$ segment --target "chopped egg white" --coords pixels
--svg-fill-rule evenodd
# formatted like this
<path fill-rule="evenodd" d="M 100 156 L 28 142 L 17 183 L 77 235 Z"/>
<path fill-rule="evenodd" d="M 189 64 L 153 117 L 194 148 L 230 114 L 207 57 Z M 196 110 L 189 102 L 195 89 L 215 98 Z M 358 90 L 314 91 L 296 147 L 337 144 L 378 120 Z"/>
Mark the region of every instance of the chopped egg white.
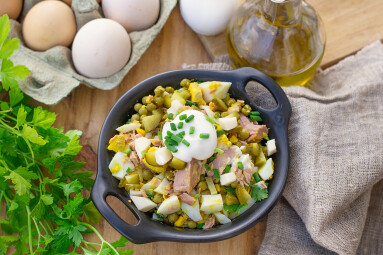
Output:
<path fill-rule="evenodd" d="M 164 165 L 172 159 L 172 155 L 171 151 L 166 148 L 167 147 L 163 147 L 158 149 L 155 151 L 155 157 L 157 164 L 162 165 Z"/>
<path fill-rule="evenodd" d="M 170 181 L 169 183 L 168 179 L 164 178 L 159 186 L 155 189 L 154 190 L 154 191 L 163 195 L 165 195 L 169 194 L 170 190 L 169 188 L 170 186 Z"/>
<path fill-rule="evenodd" d="M 231 221 L 228 217 L 221 213 L 217 213 L 219 212 L 213 214 L 217 217 L 216 218 L 220 224 L 226 224 L 231 222 Z"/>
<path fill-rule="evenodd" d="M 232 83 L 230 82 L 211 81 L 209 82 L 204 82 L 199 84 L 200 88 L 201 87 L 204 99 L 204 101 L 208 103 L 208 102 L 212 101 L 212 99 L 216 97 L 220 99 L 224 99 L 225 98 L 230 87 Z"/>
<path fill-rule="evenodd" d="M 188 217 L 192 219 L 192 220 L 196 222 L 201 220 L 203 219 L 200 213 L 199 203 L 198 199 L 197 199 L 192 206 L 183 202 L 181 202 L 181 208 L 184 213 L 188 215 Z"/>
<path fill-rule="evenodd" d="M 275 139 L 273 139 L 268 141 L 267 140 L 266 144 L 268 156 L 270 156 L 277 152 Z"/>
<path fill-rule="evenodd" d="M 264 165 L 259 168 L 258 174 L 263 180 L 267 180 L 271 179 L 274 172 L 274 164 L 272 158 L 269 158 Z"/>
<path fill-rule="evenodd" d="M 235 117 L 229 117 L 227 118 L 219 118 L 218 120 L 219 124 L 222 129 L 227 131 L 232 129 L 236 127 L 237 125 L 237 118 Z"/>
<path fill-rule="evenodd" d="M 214 118 L 215 116 L 213 115 L 215 115 L 213 111 L 211 110 L 209 106 L 205 105 L 201 105 L 200 108 L 204 110 L 205 110 L 205 111 L 210 118 Z"/>
<path fill-rule="evenodd" d="M 234 172 L 228 172 L 230 173 L 222 174 L 220 177 L 220 184 L 224 186 L 230 185 L 231 184 L 235 182 L 236 180 L 236 176 Z"/>
<path fill-rule="evenodd" d="M 202 203 L 200 209 L 202 211 L 206 214 L 210 214 L 212 213 L 221 211 L 223 208 L 223 202 L 221 194 L 216 194 L 218 195 L 202 195 Z"/>
<path fill-rule="evenodd" d="M 109 168 L 112 173 L 112 175 L 116 178 L 120 180 L 124 177 L 127 172 L 128 168 L 129 170 L 129 167 L 132 172 L 134 170 L 134 166 L 132 162 L 130 161 L 125 153 L 121 152 L 117 152 L 114 156 L 112 160 L 109 165 Z"/>
<path fill-rule="evenodd" d="M 117 128 L 116 130 L 120 132 L 125 133 L 135 130 L 138 128 L 140 128 L 141 124 L 139 123 L 131 123 L 129 124 L 125 124 Z"/>
<path fill-rule="evenodd" d="M 154 189 L 156 188 L 155 183 L 157 182 L 161 182 L 161 179 L 157 177 L 153 177 L 152 179 L 141 187 L 143 190 Z"/>
<path fill-rule="evenodd" d="M 184 106 L 181 102 L 176 99 L 171 102 L 171 106 L 167 111 L 168 114 L 173 113 L 171 114 L 176 114 L 178 112 L 182 111 L 184 107 Z"/>
<path fill-rule="evenodd" d="M 148 198 L 136 196 L 130 196 L 131 199 L 139 211 L 146 212 L 156 207 L 158 205 L 152 201 Z"/>
<path fill-rule="evenodd" d="M 130 189 L 129 194 L 131 196 L 142 196 L 142 195 L 141 191 L 137 191 L 137 190 Z"/>
<path fill-rule="evenodd" d="M 135 149 L 139 158 L 142 159 L 143 153 L 146 149 L 150 146 L 151 142 L 148 138 L 144 137 L 140 137 L 136 139 L 135 138 L 134 144 L 135 142 Z"/>
<path fill-rule="evenodd" d="M 177 212 L 180 208 L 181 205 L 177 196 L 171 196 L 163 201 L 159 208 L 158 207 L 157 213 L 165 215 L 171 214 Z"/>

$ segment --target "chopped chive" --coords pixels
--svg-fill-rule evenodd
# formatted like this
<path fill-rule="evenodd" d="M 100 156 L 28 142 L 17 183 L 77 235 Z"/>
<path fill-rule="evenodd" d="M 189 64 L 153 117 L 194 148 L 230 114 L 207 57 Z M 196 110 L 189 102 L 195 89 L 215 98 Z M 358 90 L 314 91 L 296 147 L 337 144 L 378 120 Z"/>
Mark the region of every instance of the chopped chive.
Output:
<path fill-rule="evenodd" d="M 267 136 L 266 136 L 263 138 L 267 141 L 269 141 L 269 137 Z"/>
<path fill-rule="evenodd" d="M 227 165 L 224 170 L 226 173 L 230 173 L 229 172 L 231 168 L 231 165 Z"/>
<path fill-rule="evenodd" d="M 174 134 L 170 131 L 167 131 L 167 135 L 170 137 Z"/>
<path fill-rule="evenodd" d="M 199 198 L 201 195 L 198 193 L 194 195 L 194 198 Z"/>
<path fill-rule="evenodd" d="M 256 111 L 251 111 L 250 114 L 250 116 L 260 116 L 260 112 Z"/>
<path fill-rule="evenodd" d="M 254 173 L 253 176 L 256 183 L 261 181 L 259 175 L 256 173 Z"/>
<path fill-rule="evenodd" d="M 183 127 L 183 122 L 179 122 L 177 126 L 178 129 L 182 129 Z"/>
<path fill-rule="evenodd" d="M 217 135 L 225 135 L 226 134 L 224 130 L 218 130 L 216 131 Z"/>
<path fill-rule="evenodd" d="M 220 154 L 222 154 L 224 151 L 218 148 L 215 148 L 214 151 Z"/>
<path fill-rule="evenodd" d="M 171 138 L 173 140 L 177 142 L 178 143 L 182 141 L 182 138 L 176 135 L 172 135 Z"/>
<path fill-rule="evenodd" d="M 198 229 L 202 229 L 204 224 L 202 223 L 198 223 L 200 224 L 197 224 L 196 228 Z"/>
<path fill-rule="evenodd" d="M 174 131 L 178 130 L 177 129 L 175 124 L 174 123 L 170 123 L 171 129 Z"/>
<path fill-rule="evenodd" d="M 238 161 L 237 164 L 239 169 L 243 170 L 244 168 L 243 163 L 240 161 Z"/>
<path fill-rule="evenodd" d="M 204 166 L 209 172 L 211 169 L 211 168 L 209 164 L 205 164 Z"/>
<path fill-rule="evenodd" d="M 170 145 L 168 141 L 165 141 L 164 145 L 165 143 L 165 145 L 170 151 L 174 153 L 178 151 L 178 149 L 171 145 Z"/>
<path fill-rule="evenodd" d="M 146 150 L 142 150 L 141 153 L 142 157 L 143 156 L 146 154 Z"/>
<path fill-rule="evenodd" d="M 168 115 L 168 119 L 171 120 L 173 119 L 174 115 L 173 113 L 169 113 Z"/>
<path fill-rule="evenodd" d="M 203 139 L 208 139 L 210 135 L 208 134 L 210 133 L 200 133 L 200 138 Z"/>
<path fill-rule="evenodd" d="M 188 148 L 190 145 L 190 144 L 187 140 L 183 139 L 185 140 L 182 140 L 182 143 L 186 145 Z"/>
<path fill-rule="evenodd" d="M 252 115 L 254 116 L 250 116 L 250 120 L 253 121 L 262 121 L 262 118 L 259 116 L 258 116 Z"/>
<path fill-rule="evenodd" d="M 180 114 L 180 112 L 178 110 L 176 113 L 176 116 Z"/>
<path fill-rule="evenodd" d="M 206 120 L 213 124 L 215 124 L 215 121 L 210 117 L 206 115 L 205 116 Z"/>
<path fill-rule="evenodd" d="M 182 120 L 186 119 L 187 115 L 186 117 L 186 114 L 181 114 L 183 115 L 180 115 L 179 119 Z"/>
<path fill-rule="evenodd" d="M 161 141 L 162 139 L 162 132 L 160 131 L 158 131 L 158 137 Z"/>
<path fill-rule="evenodd" d="M 170 138 L 172 137 L 166 136 L 165 138 L 165 142 L 169 143 L 171 145 L 178 145 L 178 143 L 172 139 Z"/>
<path fill-rule="evenodd" d="M 191 115 L 185 119 L 185 122 L 188 123 L 192 120 L 194 119 L 194 115 Z"/>
<path fill-rule="evenodd" d="M 127 174 L 129 171 L 131 171 L 131 168 L 129 166 L 126 171 Z"/>
<path fill-rule="evenodd" d="M 128 149 L 124 151 L 128 156 L 132 151 L 129 147 Z"/>
<path fill-rule="evenodd" d="M 218 169 L 213 169 L 214 175 L 215 178 L 218 179 L 220 178 L 220 175 Z"/>
<path fill-rule="evenodd" d="M 215 157 L 216 159 L 217 154 L 216 153 L 212 155 L 208 160 L 209 163 L 213 161 L 214 161 Z"/>
<path fill-rule="evenodd" d="M 191 126 L 189 130 L 189 134 L 194 134 L 195 128 L 194 126 Z"/>
<path fill-rule="evenodd" d="M 186 100 L 186 104 L 193 106 L 198 106 L 198 104 L 189 100 Z"/>
<path fill-rule="evenodd" d="M 219 113 L 215 113 L 214 117 L 216 118 L 216 119 L 220 117 L 220 114 Z"/>

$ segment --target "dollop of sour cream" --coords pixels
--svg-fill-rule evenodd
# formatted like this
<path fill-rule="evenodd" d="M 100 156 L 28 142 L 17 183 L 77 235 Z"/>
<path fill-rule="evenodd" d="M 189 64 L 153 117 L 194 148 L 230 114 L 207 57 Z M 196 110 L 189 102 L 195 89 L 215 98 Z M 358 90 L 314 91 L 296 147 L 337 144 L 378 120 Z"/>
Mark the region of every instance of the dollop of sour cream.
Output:
<path fill-rule="evenodd" d="M 173 147 L 177 148 L 177 152 L 172 152 L 173 156 L 185 162 L 188 162 L 192 160 L 192 158 L 199 160 L 203 160 L 207 159 L 213 155 L 214 151 L 217 146 L 217 137 L 216 130 L 213 124 L 208 121 L 203 113 L 199 111 L 195 110 L 185 110 L 179 114 L 170 122 L 166 122 L 163 127 L 162 132 L 164 142 L 169 130 L 172 134 L 176 135 L 184 131 L 186 133 L 182 138 L 191 144 L 188 146 L 181 142 Z M 194 117 L 189 123 L 184 120 L 180 120 L 180 116 L 185 115 L 187 119 L 190 115 L 194 115 Z M 171 129 L 171 124 L 169 123 L 174 123 L 178 130 L 175 131 Z M 201 138 L 199 134 L 209 134 L 209 138 Z M 190 135 L 190 128 L 194 126 L 194 133 Z M 178 128 L 180 122 L 184 122 L 182 128 Z"/>

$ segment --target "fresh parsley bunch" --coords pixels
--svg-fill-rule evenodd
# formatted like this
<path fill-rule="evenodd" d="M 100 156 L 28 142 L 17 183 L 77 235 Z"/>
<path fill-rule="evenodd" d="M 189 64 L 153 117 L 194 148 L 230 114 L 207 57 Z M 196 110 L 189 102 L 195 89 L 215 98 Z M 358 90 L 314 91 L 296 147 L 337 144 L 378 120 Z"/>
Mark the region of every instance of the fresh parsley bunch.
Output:
<path fill-rule="evenodd" d="M 17 254 L 132 254 L 132 250 L 119 251 L 116 247 L 124 247 L 128 241 L 124 238 L 111 244 L 107 242 L 91 224 L 100 221 L 100 215 L 89 198 L 83 194 L 92 187 L 94 180 L 90 178 L 93 173 L 89 171 L 80 171 L 86 162 L 80 162 L 75 160 L 76 155 L 80 152 L 79 137 L 82 131 L 72 130 L 65 133 L 60 129 L 52 127 L 56 117 L 54 113 L 39 106 L 35 107 L 24 104 L 27 99 L 19 88 L 17 80 L 25 80 L 30 71 L 24 66 L 18 65 L 14 66 L 9 58 L 19 46 L 19 39 L 7 39 L 10 28 L 8 15 L 3 15 L 0 19 L 0 59 L 1 63 L 0 76 L 0 97 L 7 100 L 0 100 L 0 212 L 2 212 L 0 219 L 0 228 L 3 235 L 0 235 L 0 254 L 5 254 L 12 245 Z M 84 240 L 83 235 L 94 232 L 100 239 L 101 243 L 94 243 Z"/>

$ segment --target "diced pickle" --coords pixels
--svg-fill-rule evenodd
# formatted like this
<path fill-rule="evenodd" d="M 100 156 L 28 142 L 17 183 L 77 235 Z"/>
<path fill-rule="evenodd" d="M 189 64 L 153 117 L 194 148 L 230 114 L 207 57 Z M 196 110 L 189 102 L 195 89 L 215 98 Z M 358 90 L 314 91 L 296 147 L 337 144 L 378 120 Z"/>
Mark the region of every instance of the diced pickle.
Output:
<path fill-rule="evenodd" d="M 175 157 L 173 157 L 169 165 L 171 167 L 175 169 L 180 170 L 184 168 L 185 168 L 186 163 L 183 161 Z"/>
<path fill-rule="evenodd" d="M 250 195 L 243 186 L 239 185 L 238 185 L 235 191 L 236 194 L 239 201 L 241 205 L 245 204 L 251 197 Z"/>
<path fill-rule="evenodd" d="M 161 120 L 161 115 L 157 114 L 153 115 L 147 116 L 142 119 L 142 123 L 145 129 L 145 132 L 149 132 L 156 128 Z"/>

